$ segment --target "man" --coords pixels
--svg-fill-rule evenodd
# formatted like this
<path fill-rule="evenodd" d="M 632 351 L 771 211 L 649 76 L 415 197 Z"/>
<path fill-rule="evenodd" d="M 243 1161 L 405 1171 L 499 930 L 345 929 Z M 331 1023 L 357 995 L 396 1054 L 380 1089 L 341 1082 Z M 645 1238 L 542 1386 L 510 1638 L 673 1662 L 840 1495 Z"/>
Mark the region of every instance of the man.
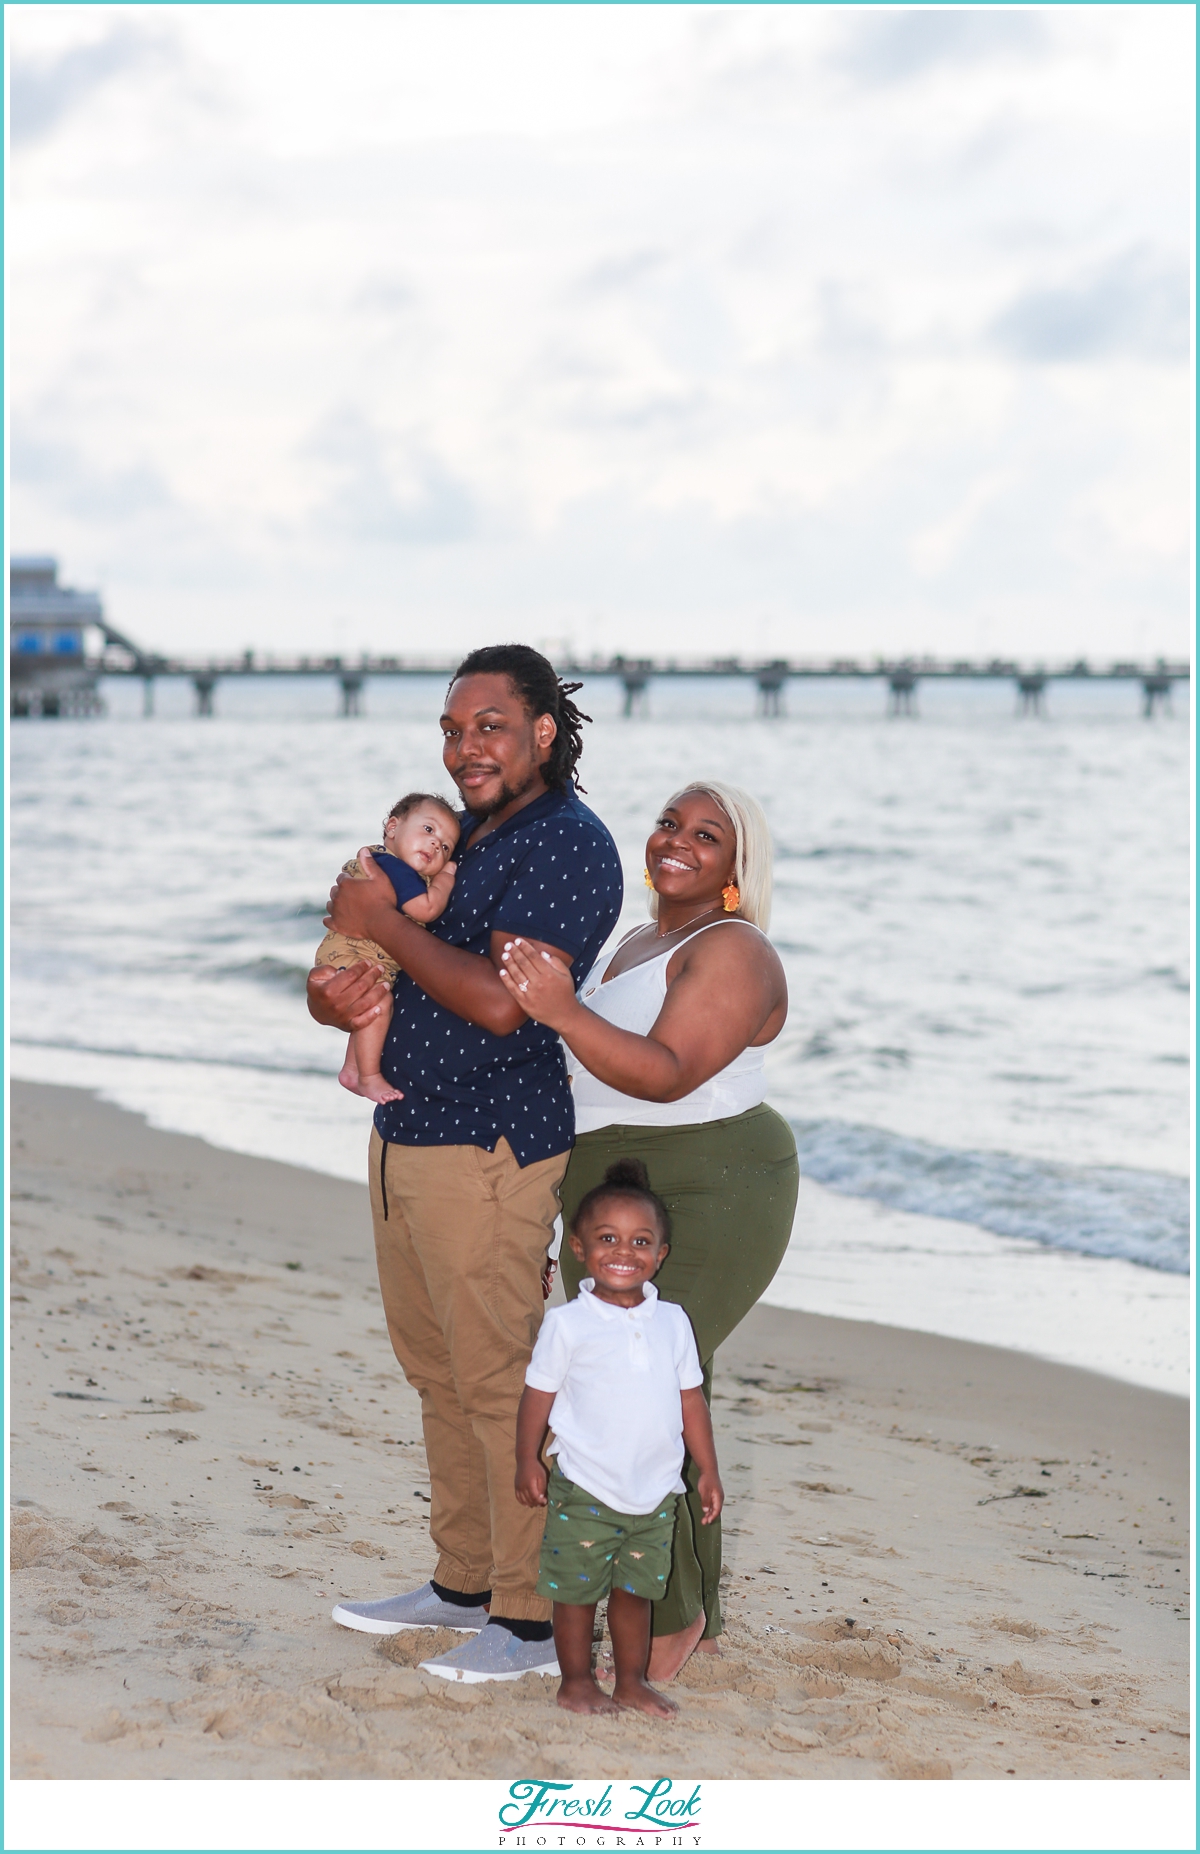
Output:
<path fill-rule="evenodd" d="M 448 908 L 427 932 L 397 911 L 392 883 L 363 855 L 367 880 L 338 879 L 327 924 L 380 944 L 401 966 L 381 1071 L 404 1098 L 377 1108 L 370 1152 L 370 1183 L 380 1284 L 392 1347 L 420 1398 L 431 1485 L 431 1535 L 440 1555 L 432 1581 L 412 1593 L 334 1609 L 335 1621 L 376 1634 L 437 1625 L 470 1633 L 467 1642 L 424 1665 L 447 1678 L 481 1680 L 556 1672 L 548 1603 L 535 1593 L 543 1514 L 518 1503 L 514 1492 L 516 1412 L 543 1311 L 542 1278 L 575 1123 L 558 1037 L 522 1014 L 497 976 L 503 947 L 515 934 L 570 961 L 577 981 L 588 971 L 619 917 L 623 888 L 616 845 L 573 790 L 583 719 L 547 660 L 523 645 L 475 650 L 456 671 L 442 717 L 443 759 L 466 805 L 455 887 Z M 379 1010 L 381 968 L 360 964 L 341 973 L 320 967 L 309 975 L 309 1009 L 317 1020 L 346 1030 L 363 1026 Z"/>

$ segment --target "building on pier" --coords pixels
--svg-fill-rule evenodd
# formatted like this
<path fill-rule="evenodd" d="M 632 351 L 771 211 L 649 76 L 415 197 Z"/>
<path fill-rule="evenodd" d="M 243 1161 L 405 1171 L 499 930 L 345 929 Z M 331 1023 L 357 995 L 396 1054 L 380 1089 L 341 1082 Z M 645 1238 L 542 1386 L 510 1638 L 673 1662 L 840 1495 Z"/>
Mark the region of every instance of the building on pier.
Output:
<path fill-rule="evenodd" d="M 103 704 L 98 691 L 99 661 L 87 651 L 87 630 L 104 626 L 102 602 L 96 593 L 59 586 L 57 561 L 49 555 L 14 556 L 10 563 L 10 710 L 13 715 L 84 715 L 102 712 Z"/>

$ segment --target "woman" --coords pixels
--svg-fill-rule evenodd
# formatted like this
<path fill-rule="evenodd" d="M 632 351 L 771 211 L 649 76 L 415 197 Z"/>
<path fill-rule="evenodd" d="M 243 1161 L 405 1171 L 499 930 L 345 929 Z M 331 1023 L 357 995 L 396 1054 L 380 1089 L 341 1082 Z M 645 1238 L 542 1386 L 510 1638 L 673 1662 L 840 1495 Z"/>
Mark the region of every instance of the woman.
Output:
<path fill-rule="evenodd" d="M 766 937 L 771 897 L 771 843 L 765 818 L 756 800 L 732 786 L 705 780 L 674 795 L 645 846 L 652 922 L 626 936 L 611 956 L 601 958 L 576 991 L 566 964 L 512 942 L 500 974 L 526 1014 L 558 1031 L 569 1050 L 577 1136 L 562 1189 L 565 1222 L 617 1157 L 640 1157 L 672 1216 L 671 1252 L 656 1281 L 663 1298 L 682 1304 L 692 1323 L 710 1397 L 713 1353 L 770 1285 L 788 1245 L 798 1189 L 797 1151 L 790 1127 L 764 1102 L 763 1050 L 779 1035 L 787 1015 L 787 988 L 781 962 Z M 722 1557 L 719 1522 L 703 1527 L 691 1464 L 676 1526 L 672 1574 L 665 1599 L 655 1605 L 650 1678 L 670 1679 L 702 1639 L 713 1645 L 722 1628 L 718 1588 Z M 564 1245 L 563 1272 L 567 1296 L 577 1295 L 581 1271 Z"/>

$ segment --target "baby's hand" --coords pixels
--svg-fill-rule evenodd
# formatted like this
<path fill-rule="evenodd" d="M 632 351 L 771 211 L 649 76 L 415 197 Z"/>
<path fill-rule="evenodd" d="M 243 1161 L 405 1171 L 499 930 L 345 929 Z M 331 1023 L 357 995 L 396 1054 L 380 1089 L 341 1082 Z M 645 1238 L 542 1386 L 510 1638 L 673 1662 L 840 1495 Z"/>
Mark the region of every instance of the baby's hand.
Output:
<path fill-rule="evenodd" d="M 433 909 L 432 918 L 437 918 L 449 903 L 456 877 L 456 864 L 451 861 L 431 880 L 428 890 L 428 897 Z"/>
<path fill-rule="evenodd" d="M 719 1476 L 714 1472 L 702 1471 L 698 1477 L 697 1488 L 702 1504 L 702 1523 L 708 1525 L 714 1522 L 721 1512 L 724 1502 L 723 1488 Z"/>
<path fill-rule="evenodd" d="M 515 1484 L 516 1497 L 519 1503 L 531 1507 L 545 1506 L 547 1502 L 546 1492 L 548 1480 L 547 1472 L 541 1462 L 536 1460 L 528 1464 L 518 1463 Z"/>
<path fill-rule="evenodd" d="M 449 862 L 431 881 L 425 893 L 404 904 L 401 911 L 409 918 L 423 925 L 429 925 L 439 917 L 447 905 L 454 885 L 456 866 Z"/>

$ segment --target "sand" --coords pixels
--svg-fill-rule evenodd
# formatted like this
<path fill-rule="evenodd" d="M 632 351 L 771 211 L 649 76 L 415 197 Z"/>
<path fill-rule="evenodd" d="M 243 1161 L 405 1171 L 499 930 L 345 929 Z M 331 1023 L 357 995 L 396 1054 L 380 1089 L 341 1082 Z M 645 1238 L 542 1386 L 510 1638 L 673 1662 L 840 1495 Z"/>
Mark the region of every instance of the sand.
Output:
<path fill-rule="evenodd" d="M 18 1778 L 395 1778 L 640 1775 L 649 1767 L 702 1778 L 1185 1778 L 1188 1773 L 1188 1411 L 1185 1400 L 1011 1352 L 868 1324 L 760 1307 L 719 1354 L 714 1412 L 727 1493 L 727 1628 L 720 1657 L 695 1658 L 673 1688 L 678 1720 L 581 1721 L 556 1710 L 553 1680 L 460 1688 L 419 1673 L 416 1662 L 457 1638 L 411 1634 L 380 1640 L 334 1627 L 332 1603 L 413 1587 L 429 1575 L 427 1480 L 416 1404 L 388 1350 L 374 1278 L 365 1189 L 314 1172 L 228 1153 L 147 1124 L 78 1090 L 17 1083 L 13 1091 L 11 1774 Z"/>

